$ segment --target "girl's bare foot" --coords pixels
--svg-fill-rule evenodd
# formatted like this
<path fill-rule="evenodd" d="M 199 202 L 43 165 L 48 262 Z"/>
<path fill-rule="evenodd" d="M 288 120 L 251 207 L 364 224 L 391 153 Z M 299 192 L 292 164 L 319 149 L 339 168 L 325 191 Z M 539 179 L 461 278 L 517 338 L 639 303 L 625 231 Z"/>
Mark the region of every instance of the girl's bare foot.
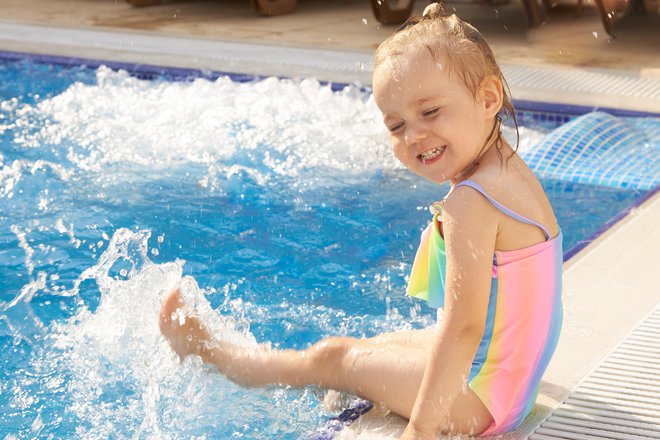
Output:
<path fill-rule="evenodd" d="M 183 359 L 188 355 L 199 355 L 204 362 L 215 365 L 220 373 L 224 374 L 227 378 L 242 386 L 262 386 L 266 384 L 279 383 L 281 368 L 273 370 L 271 363 L 272 356 L 275 356 L 275 352 L 254 347 L 250 348 L 233 345 L 214 337 L 209 327 L 184 304 L 180 291 L 176 289 L 168 295 L 162 303 L 159 318 L 159 326 L 162 333 L 168 341 L 173 350 Z M 292 357 L 300 357 L 291 355 L 280 355 L 280 364 L 287 363 L 283 360 Z"/>
<path fill-rule="evenodd" d="M 212 362 L 217 352 L 215 349 L 219 348 L 218 341 L 214 339 L 206 327 L 198 318 L 187 313 L 180 292 L 177 288 L 162 302 L 159 318 L 159 325 L 161 332 L 168 341 L 172 348 L 179 356 L 182 359 L 191 354 L 198 355 L 206 362 Z"/>

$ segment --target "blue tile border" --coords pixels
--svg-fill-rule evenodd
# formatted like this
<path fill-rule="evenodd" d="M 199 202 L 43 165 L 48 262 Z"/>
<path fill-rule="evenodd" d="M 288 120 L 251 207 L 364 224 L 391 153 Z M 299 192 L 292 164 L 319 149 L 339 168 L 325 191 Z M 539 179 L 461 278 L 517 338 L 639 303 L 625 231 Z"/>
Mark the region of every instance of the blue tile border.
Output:
<path fill-rule="evenodd" d="M 335 417 L 331 418 L 324 427 L 318 430 L 305 440 L 332 440 L 336 434 L 357 420 L 373 408 L 374 404 L 370 401 L 362 400 L 355 403 Z"/>
<path fill-rule="evenodd" d="M 588 113 L 596 111 L 603 111 L 618 117 L 655 117 L 660 118 L 660 113 L 635 111 L 629 110 L 595 106 L 587 106 L 568 104 L 564 104 L 523 100 L 514 100 L 514 106 L 516 110 L 521 109 L 531 113 L 535 113 L 542 114 L 567 117 L 570 119 Z"/>
<path fill-rule="evenodd" d="M 95 68 L 106 66 L 114 70 L 124 70 L 134 77 L 147 80 L 162 79 L 177 81 L 192 81 L 196 79 L 205 79 L 213 81 L 221 77 L 229 77 L 235 82 L 244 83 L 261 80 L 270 77 L 251 74 L 245 74 L 194 68 L 160 66 L 148 64 L 125 62 L 109 61 L 96 59 L 31 53 L 0 50 L 0 59 L 19 61 L 25 60 L 37 63 L 52 64 L 67 67 L 81 66 Z M 339 91 L 350 85 L 346 83 L 319 81 L 321 85 L 329 85 L 333 91 Z M 363 91 L 370 91 L 369 87 L 357 86 Z"/>
<path fill-rule="evenodd" d="M 211 80 L 226 76 L 237 82 L 249 82 L 267 78 L 265 76 L 192 68 L 160 66 L 148 64 L 110 61 L 88 58 L 64 56 L 0 50 L 0 59 L 19 60 L 28 60 L 39 63 L 46 63 L 67 66 L 84 66 L 95 68 L 104 65 L 115 70 L 121 69 L 136 77 L 143 79 L 156 79 L 161 78 L 180 81 L 189 81 L 200 78 Z M 660 117 L 660 113 L 625 110 L 615 108 L 592 106 L 585 106 L 514 99 L 514 106 L 517 111 L 524 111 L 536 118 L 543 118 L 554 117 L 560 120 L 567 117 L 566 121 L 578 116 L 594 111 L 603 111 L 619 117 Z M 355 86 L 354 84 L 337 82 L 319 81 L 324 85 L 329 85 L 333 91 L 343 90 L 346 86 Z M 365 92 L 371 92 L 371 86 L 356 86 Z"/>
<path fill-rule="evenodd" d="M 634 202 L 635 203 L 617 214 L 617 215 L 602 226 L 596 232 L 586 239 L 578 243 L 564 253 L 564 262 L 568 261 L 603 234 L 626 217 L 631 212 L 652 198 L 657 194 L 660 193 L 660 185 L 647 192 Z"/>

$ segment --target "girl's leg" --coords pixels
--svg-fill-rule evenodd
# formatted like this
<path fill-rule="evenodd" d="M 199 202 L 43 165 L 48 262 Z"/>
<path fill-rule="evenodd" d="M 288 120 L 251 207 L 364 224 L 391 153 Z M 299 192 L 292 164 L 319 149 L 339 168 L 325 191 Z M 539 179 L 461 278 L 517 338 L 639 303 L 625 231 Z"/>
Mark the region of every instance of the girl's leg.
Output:
<path fill-rule="evenodd" d="M 236 347 L 216 340 L 196 317 L 187 316 L 181 320 L 181 314 L 184 307 L 179 292 L 175 290 L 163 303 L 160 316 L 160 328 L 174 350 L 181 357 L 191 354 L 199 355 L 204 361 L 216 365 L 219 371 L 233 381 L 245 386 L 262 386 L 270 384 L 283 384 L 299 387 L 313 385 L 324 388 L 350 392 L 369 400 L 381 403 L 397 414 L 409 418 L 420 386 L 433 337 L 434 329 L 388 333 L 368 339 L 358 339 L 347 337 L 334 337 L 325 339 L 302 351 Z M 451 426 L 444 427 L 445 430 L 463 433 L 480 433 L 490 425 L 492 419 L 481 401 L 472 391 L 468 391 L 457 398 L 452 407 Z"/>

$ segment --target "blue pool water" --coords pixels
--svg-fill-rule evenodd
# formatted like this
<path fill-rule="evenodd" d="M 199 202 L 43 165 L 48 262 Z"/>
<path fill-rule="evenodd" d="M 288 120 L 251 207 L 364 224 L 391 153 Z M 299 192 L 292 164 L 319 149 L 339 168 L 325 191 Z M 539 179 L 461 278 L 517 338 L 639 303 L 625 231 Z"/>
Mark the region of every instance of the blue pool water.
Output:
<path fill-rule="evenodd" d="M 224 337 L 240 344 L 264 343 L 287 348 L 304 348 L 325 335 L 370 336 L 383 331 L 427 326 L 436 319 L 428 308 L 403 296 L 405 281 L 421 230 L 429 220 L 428 205 L 447 191 L 410 175 L 393 159 L 373 101 L 364 92 L 352 88 L 336 93 L 314 81 L 269 80 L 240 84 L 225 78 L 187 82 L 145 81 L 105 68 L 62 67 L 24 61 L 0 61 L 0 433 L 11 438 L 73 438 L 206 438 L 295 439 L 313 435 L 332 416 L 323 410 L 317 390 L 243 390 L 190 358 L 180 365 L 159 335 L 156 323 L 158 304 L 166 292 L 182 278 L 185 294 L 200 301 L 200 311 Z M 566 250 L 581 244 L 613 218 L 636 203 L 647 190 L 578 183 L 549 177 L 542 180 L 564 230 Z M 543 137 L 543 131 L 525 129 L 521 155 Z"/>

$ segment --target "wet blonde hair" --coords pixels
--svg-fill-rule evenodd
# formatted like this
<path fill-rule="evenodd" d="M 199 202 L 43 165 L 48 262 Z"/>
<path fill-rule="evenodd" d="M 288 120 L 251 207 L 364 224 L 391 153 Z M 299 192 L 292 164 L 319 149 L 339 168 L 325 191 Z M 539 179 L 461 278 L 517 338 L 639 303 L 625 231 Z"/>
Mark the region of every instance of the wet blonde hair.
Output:
<path fill-rule="evenodd" d="M 374 64 L 376 69 L 390 58 L 406 53 L 410 53 L 421 48 L 426 49 L 437 64 L 441 55 L 445 57 L 449 75 L 456 75 L 475 99 L 483 79 L 490 75 L 497 77 L 503 84 L 503 100 L 499 115 L 513 118 L 517 134 L 518 126 L 509 87 L 486 40 L 478 30 L 453 14 L 447 14 L 440 3 L 431 3 L 424 11 L 422 18 L 410 18 L 399 30 L 382 43 L 375 52 Z"/>

